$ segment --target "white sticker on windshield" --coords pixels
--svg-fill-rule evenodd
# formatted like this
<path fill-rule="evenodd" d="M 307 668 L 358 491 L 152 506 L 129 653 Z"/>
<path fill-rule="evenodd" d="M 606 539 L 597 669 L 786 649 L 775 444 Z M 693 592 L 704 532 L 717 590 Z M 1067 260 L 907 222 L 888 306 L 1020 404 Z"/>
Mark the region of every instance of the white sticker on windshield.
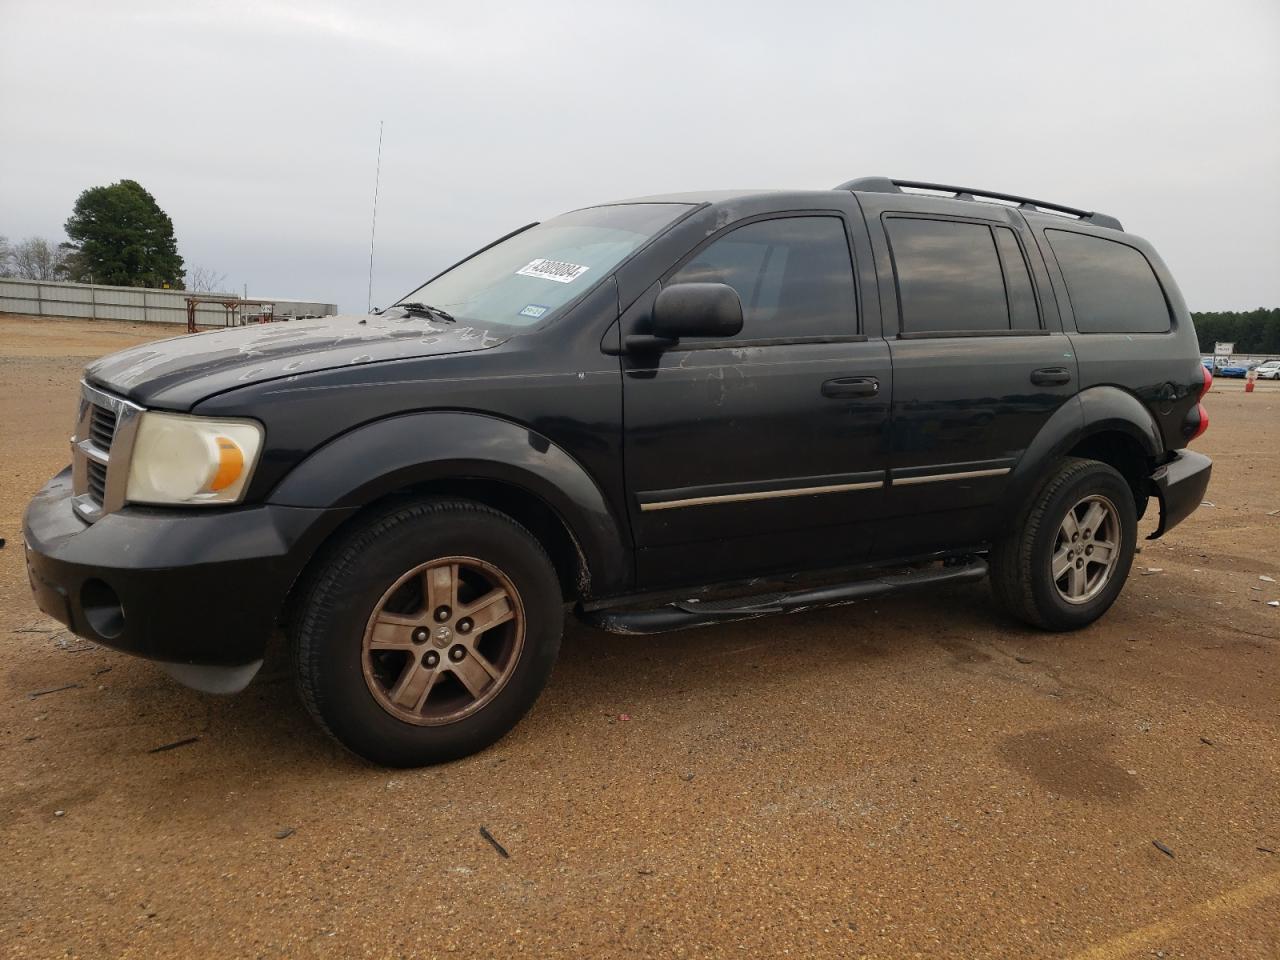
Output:
<path fill-rule="evenodd" d="M 540 258 L 532 261 L 517 271 L 517 275 L 529 276 L 553 281 L 560 283 L 570 283 L 586 272 L 589 267 L 550 259 Z"/>

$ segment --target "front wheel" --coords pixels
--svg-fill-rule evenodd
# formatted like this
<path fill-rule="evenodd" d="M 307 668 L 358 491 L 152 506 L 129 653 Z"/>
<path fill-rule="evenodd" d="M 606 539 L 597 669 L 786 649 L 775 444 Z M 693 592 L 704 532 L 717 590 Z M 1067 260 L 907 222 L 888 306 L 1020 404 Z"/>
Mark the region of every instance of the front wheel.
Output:
<path fill-rule="evenodd" d="M 1069 458 L 1042 484 L 1016 528 L 993 547 L 991 555 L 991 580 L 996 599 L 1012 615 L 1042 629 L 1061 631 L 1085 627 L 1107 611 L 1122 590 L 1135 554 L 1137 521 L 1133 493 L 1123 476 L 1110 466 L 1097 461 Z"/>
<path fill-rule="evenodd" d="M 406 767 L 452 760 L 485 748 L 509 731 L 529 709 L 549 677 L 561 640 L 563 613 L 558 579 L 544 549 L 526 529 L 502 513 L 469 501 L 429 500 L 394 507 L 349 533 L 317 571 L 304 598 L 293 638 L 299 690 L 310 712 L 329 733 L 354 752 L 379 764 Z"/>

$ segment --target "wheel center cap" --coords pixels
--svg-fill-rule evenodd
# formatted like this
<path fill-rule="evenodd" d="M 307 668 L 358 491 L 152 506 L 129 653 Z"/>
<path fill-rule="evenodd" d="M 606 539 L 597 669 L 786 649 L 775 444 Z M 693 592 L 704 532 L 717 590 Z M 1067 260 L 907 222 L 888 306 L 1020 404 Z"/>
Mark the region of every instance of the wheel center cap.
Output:
<path fill-rule="evenodd" d="M 433 630 L 432 639 L 435 646 L 442 648 L 446 646 L 453 640 L 454 634 L 453 630 L 447 625 L 440 625 Z"/>

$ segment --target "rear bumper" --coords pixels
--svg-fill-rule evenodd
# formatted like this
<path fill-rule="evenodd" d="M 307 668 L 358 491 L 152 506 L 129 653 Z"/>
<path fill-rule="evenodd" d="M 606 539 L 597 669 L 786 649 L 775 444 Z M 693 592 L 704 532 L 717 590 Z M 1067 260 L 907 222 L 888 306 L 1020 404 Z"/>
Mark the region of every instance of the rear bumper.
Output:
<path fill-rule="evenodd" d="M 270 505 L 197 511 L 126 508 L 87 525 L 73 513 L 70 468 L 57 475 L 36 496 L 26 510 L 23 527 L 28 573 L 37 606 L 80 636 L 130 654 L 164 662 L 171 667 L 245 668 L 259 661 L 291 587 L 319 543 L 351 510 L 331 511 Z M 175 669 L 181 681 L 205 689 L 219 684 L 201 682 L 201 671 Z M 243 668 L 225 676 L 246 674 Z"/>
<path fill-rule="evenodd" d="M 1155 539 L 1160 537 L 1191 514 L 1202 503 L 1210 478 L 1213 462 L 1206 456 L 1185 449 L 1177 452 L 1172 460 L 1158 468 L 1150 479 L 1151 489 L 1160 502 L 1160 521 L 1156 529 L 1147 539 Z"/>

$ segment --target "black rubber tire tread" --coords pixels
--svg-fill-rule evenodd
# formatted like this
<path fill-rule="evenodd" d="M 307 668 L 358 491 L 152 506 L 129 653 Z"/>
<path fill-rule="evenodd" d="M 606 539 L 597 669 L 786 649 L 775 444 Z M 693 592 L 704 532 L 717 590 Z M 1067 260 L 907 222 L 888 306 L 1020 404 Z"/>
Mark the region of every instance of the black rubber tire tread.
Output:
<path fill-rule="evenodd" d="M 557 575 L 544 547 L 525 527 L 506 514 L 478 502 L 455 498 L 400 501 L 371 516 L 332 545 L 301 592 L 301 602 L 290 631 L 296 686 L 307 710 L 323 730 L 346 748 L 372 762 L 392 767 L 412 767 L 458 759 L 487 747 L 508 732 L 529 709 L 549 677 L 559 649 L 563 626 L 563 608 Z M 527 551 L 531 572 L 517 582 L 526 611 L 526 639 L 517 672 L 525 672 L 518 686 L 514 674 L 496 699 L 471 716 L 444 727 L 416 727 L 382 712 L 379 725 L 397 725 L 403 735 L 386 739 L 352 727 L 348 704 L 332 694 L 335 679 L 351 688 L 353 697 L 363 696 L 380 711 L 367 689 L 362 672 L 335 678 L 332 653 L 325 645 L 354 643 L 358 650 L 363 626 L 351 637 L 350 624 L 342 626 L 334 622 L 359 611 L 350 585 L 384 543 L 411 528 L 421 528 L 427 533 L 478 521 L 491 527 L 493 536 L 509 537 L 513 549 Z M 391 582 L 378 585 L 374 601 Z M 504 710 L 494 710 L 505 699 Z"/>
<path fill-rule="evenodd" d="M 1136 510 L 1128 483 L 1117 470 L 1097 460 L 1069 457 L 1063 459 L 1058 469 L 1048 475 L 1029 499 L 1010 534 L 993 544 L 990 555 L 990 581 L 995 599 L 1008 614 L 1033 626 L 1050 631 L 1065 631 L 1083 628 L 1105 612 L 1123 587 L 1133 556 L 1132 544 L 1136 538 Z M 1118 503 L 1124 526 L 1121 549 L 1129 542 L 1128 557 L 1122 557 L 1109 585 L 1097 602 L 1066 614 L 1037 595 L 1035 552 L 1044 526 L 1058 524 L 1056 502 L 1063 490 L 1092 478 L 1107 477 L 1123 489 L 1122 503 Z"/>

